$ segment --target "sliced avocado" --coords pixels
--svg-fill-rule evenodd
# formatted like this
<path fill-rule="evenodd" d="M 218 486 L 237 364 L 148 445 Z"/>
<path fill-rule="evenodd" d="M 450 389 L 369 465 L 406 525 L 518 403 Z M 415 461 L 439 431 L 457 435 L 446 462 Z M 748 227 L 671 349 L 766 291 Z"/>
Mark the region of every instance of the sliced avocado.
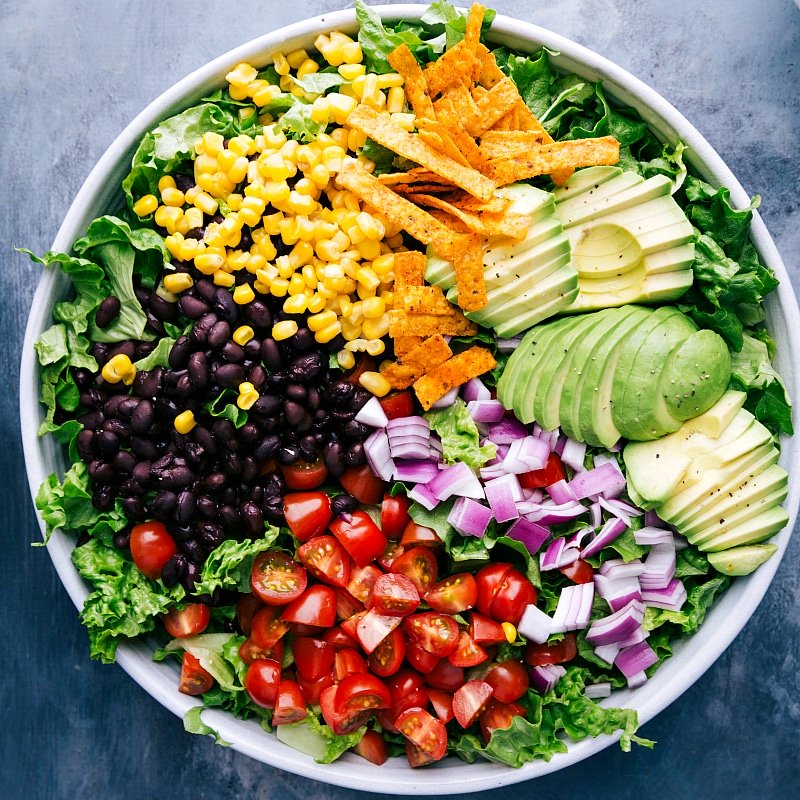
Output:
<path fill-rule="evenodd" d="M 487 244 L 484 255 L 484 265 L 487 270 L 510 259 L 518 257 L 523 253 L 553 238 L 562 239 L 563 237 L 561 224 L 554 216 L 550 215 L 532 224 L 527 233 L 525 238 L 521 240 L 515 240 L 508 237 L 492 237 Z M 453 283 L 455 278 L 453 271 Z"/>
<path fill-rule="evenodd" d="M 695 248 L 694 243 L 689 243 L 675 246 L 645 255 L 644 260 L 645 272 L 650 276 L 673 271 L 691 270 L 695 259 Z"/>
<path fill-rule="evenodd" d="M 648 503 L 657 504 L 663 503 L 674 494 L 691 462 L 691 458 L 672 447 L 661 448 L 659 446 L 663 440 L 652 442 L 631 442 L 623 449 L 623 457 L 626 467 L 628 485 L 635 487 L 637 494 Z"/>
<path fill-rule="evenodd" d="M 554 201 L 553 194 L 524 183 L 515 183 L 495 190 L 495 194 L 511 201 L 510 205 L 506 209 L 506 213 L 516 214 L 533 217 L 539 211 Z"/>
<path fill-rule="evenodd" d="M 787 511 L 781 506 L 774 506 L 763 513 L 720 535 L 715 537 L 701 545 L 700 549 L 707 552 L 723 551 L 739 546 L 761 542 L 769 538 L 787 525 L 789 518 Z"/>
<path fill-rule="evenodd" d="M 580 193 L 556 202 L 555 213 L 565 227 L 579 224 L 612 212 L 667 193 L 659 190 L 655 193 L 650 191 L 651 185 L 645 186 L 646 182 L 639 174 L 631 171 L 623 171 L 621 174 L 601 184 L 596 188 L 592 187 Z M 626 198 L 626 202 L 619 204 L 619 198 Z"/>
<path fill-rule="evenodd" d="M 724 432 L 716 441 L 719 445 L 709 452 L 699 456 L 695 457 L 695 465 L 698 470 L 703 470 L 717 468 L 738 459 L 741 455 L 764 445 L 773 445 L 773 439 L 769 430 L 753 417 L 751 423 L 741 435 L 737 436 Z M 732 429 L 736 421 L 736 417 L 731 425 Z"/>
<path fill-rule="evenodd" d="M 730 382 L 731 368 L 730 354 L 724 340 L 715 332 L 704 329 L 696 333 L 683 343 L 681 347 L 671 354 L 661 375 L 661 391 L 670 413 L 677 418 L 683 420 L 698 416 L 712 407 L 722 395 Z"/>
<path fill-rule="evenodd" d="M 590 189 L 597 188 L 603 183 L 622 174 L 622 168 L 611 166 L 596 166 L 576 170 L 566 183 L 553 192 L 556 201 L 560 202 Z"/>
<path fill-rule="evenodd" d="M 455 284 L 455 274 L 452 262 L 442 257 L 436 253 L 429 247 L 427 251 L 425 278 L 431 284 L 440 286 L 444 290 Z"/>
<path fill-rule="evenodd" d="M 539 337 L 545 334 L 543 328 L 533 328 L 524 335 L 519 344 L 511 354 L 498 380 L 496 389 L 497 397 L 507 410 L 513 409 L 513 396 L 521 370 L 535 354 Z"/>
<path fill-rule="evenodd" d="M 730 576 L 742 576 L 750 574 L 779 550 L 775 544 L 757 544 L 741 546 L 718 552 L 708 553 L 708 561 L 718 572 Z"/>
<path fill-rule="evenodd" d="M 530 327 L 559 313 L 571 302 L 578 293 L 577 278 L 565 278 L 564 283 L 557 295 L 536 309 L 519 315 L 495 326 L 495 332 L 499 338 L 508 338 L 516 335 Z M 568 268 L 564 267 L 565 273 Z"/>
<path fill-rule="evenodd" d="M 747 397 L 746 393 L 729 389 L 722 396 L 709 410 L 685 423 L 693 430 L 702 433 L 711 438 L 717 439 L 729 425 L 742 408 Z"/>
<path fill-rule="evenodd" d="M 646 275 L 643 268 L 639 267 L 633 272 L 611 282 L 621 284 L 615 289 L 608 289 L 602 280 L 593 280 L 579 279 L 580 292 L 573 302 L 563 313 L 578 313 L 638 303 L 643 304 L 667 303 L 678 299 L 691 287 L 693 280 L 692 270 L 682 270 L 650 276 Z"/>
<path fill-rule="evenodd" d="M 671 302 L 680 298 L 692 285 L 694 276 L 692 270 L 678 270 L 654 275 L 648 275 L 644 280 L 642 288 L 642 298 L 640 302 L 653 303 Z"/>

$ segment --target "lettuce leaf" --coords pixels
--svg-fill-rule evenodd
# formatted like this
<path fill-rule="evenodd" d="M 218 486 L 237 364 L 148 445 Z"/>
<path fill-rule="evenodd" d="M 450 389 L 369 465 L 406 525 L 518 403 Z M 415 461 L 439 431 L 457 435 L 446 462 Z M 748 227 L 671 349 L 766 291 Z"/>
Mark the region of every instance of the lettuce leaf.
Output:
<path fill-rule="evenodd" d="M 496 447 L 491 444 L 480 446 L 480 436 L 477 426 L 469 414 L 466 404 L 459 398 L 451 406 L 426 412 L 425 416 L 431 427 L 439 436 L 442 442 L 444 461 L 450 463 L 461 461 L 474 469 L 481 466 L 496 456 Z"/>
<path fill-rule="evenodd" d="M 684 634 L 694 633 L 702 623 L 718 595 L 725 590 L 730 583 L 730 578 L 723 576 L 716 576 L 688 588 L 687 599 L 680 611 L 673 611 L 651 607 L 646 608 L 643 625 L 645 630 L 652 631 L 667 623 L 672 623 L 678 626 Z"/>
<path fill-rule="evenodd" d="M 223 739 L 217 730 L 206 724 L 202 719 L 202 713 L 207 707 L 203 705 L 192 706 L 185 714 L 183 718 L 184 730 L 189 733 L 200 735 L 208 735 L 214 738 L 215 743 L 221 746 L 227 747 L 232 744 Z"/>
<path fill-rule="evenodd" d="M 245 689 L 238 679 L 235 671 L 223 654 L 224 649 L 235 635 L 231 633 L 203 633 L 196 636 L 171 640 L 164 649 L 166 652 L 177 651 L 187 651 L 196 658 L 204 669 L 211 674 L 221 689 L 228 692 L 241 692 Z"/>

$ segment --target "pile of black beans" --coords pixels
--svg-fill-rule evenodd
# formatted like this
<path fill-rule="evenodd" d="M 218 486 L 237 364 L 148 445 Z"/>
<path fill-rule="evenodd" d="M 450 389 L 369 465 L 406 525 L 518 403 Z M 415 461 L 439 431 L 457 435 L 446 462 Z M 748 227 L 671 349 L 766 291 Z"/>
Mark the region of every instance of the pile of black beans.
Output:
<path fill-rule="evenodd" d="M 167 366 L 138 372 L 132 385 L 110 384 L 88 369 L 76 369 L 73 376 L 80 391 L 80 407 L 74 415 L 84 426 L 77 439 L 77 449 L 92 478 L 93 503 L 98 509 L 110 510 L 118 499 L 130 523 L 153 519 L 164 522 L 181 551 L 166 564 L 162 577 L 169 586 L 181 582 L 190 592 L 209 553 L 224 540 L 262 536 L 265 522 L 282 524 L 286 485 L 278 466 L 323 461 L 333 479 L 365 461 L 363 442 L 371 430 L 353 418 L 371 396 L 364 389 L 341 379 L 341 371 L 329 368 L 329 356 L 344 345 L 340 337 L 324 346 L 317 343 L 301 316 L 287 316 L 280 309 L 281 301 L 261 297 L 244 306 L 234 303 L 231 292 L 194 272 L 197 283 L 174 303 L 161 298 L 154 290 L 136 289 L 151 331 L 164 336 L 166 322 L 186 331 L 173 345 Z M 240 382 L 250 381 L 261 395 L 238 428 L 227 419 L 212 416 L 205 408 L 227 389 L 234 404 Z M 113 356 L 123 352 L 135 361 L 153 350 L 154 343 L 127 341 L 112 345 L 95 343 L 91 351 L 101 368 Z M 297 334 L 280 342 L 271 337 L 272 324 L 287 317 L 299 323 Z M 173 419 L 186 409 L 193 411 L 197 424 L 187 435 L 176 432 Z M 231 336 L 240 325 L 251 325 L 256 335 L 242 347 Z M 355 508 L 352 496 L 336 498 L 341 512 Z M 103 323 L 109 324 L 118 308 L 97 309 Z M 116 536 L 117 547 L 128 547 L 128 529 Z"/>

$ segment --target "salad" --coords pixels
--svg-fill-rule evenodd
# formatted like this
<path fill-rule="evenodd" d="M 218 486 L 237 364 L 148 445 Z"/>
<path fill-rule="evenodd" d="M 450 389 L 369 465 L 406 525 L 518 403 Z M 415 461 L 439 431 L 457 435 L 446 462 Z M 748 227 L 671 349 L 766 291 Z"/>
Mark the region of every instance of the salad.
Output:
<path fill-rule="evenodd" d="M 778 436 L 792 433 L 789 399 L 771 361 L 775 345 L 764 325 L 763 299 L 778 283 L 748 239 L 755 199 L 745 210 L 688 171 L 681 142 L 661 144 L 634 110 L 611 103 L 601 85 L 555 70 L 545 49 L 531 55 L 494 46 L 487 37 L 494 14 L 476 3 L 465 17 L 447 2 L 434 2 L 418 22 L 387 23 L 357 0 L 358 39 L 333 31 L 267 65 L 232 64 L 225 86 L 145 134 L 120 189 L 120 210 L 94 220 L 69 252 L 30 257 L 71 277 L 75 295 L 53 307 L 53 324 L 36 343 L 46 415 L 39 434 L 53 434 L 68 449 L 71 467 L 43 483 L 35 501 L 48 528 L 75 534 L 74 565 L 92 588 L 81 613 L 93 658 L 112 663 L 119 643 L 143 636 L 153 643 L 155 660 L 179 664 L 175 690 L 200 698 L 184 719 L 186 730 L 221 738 L 201 717 L 207 707 L 254 719 L 284 742 L 326 763 L 351 750 L 377 765 L 403 753 L 414 768 L 454 755 L 470 763 L 482 758 L 516 767 L 566 751 L 565 741 L 619 732 L 622 747 L 654 744 L 637 736 L 636 712 L 599 703 L 617 688 L 644 685 L 681 637 L 691 636 L 735 576 L 749 574 L 777 550 L 767 540 L 786 525 L 787 474 L 778 464 Z"/>

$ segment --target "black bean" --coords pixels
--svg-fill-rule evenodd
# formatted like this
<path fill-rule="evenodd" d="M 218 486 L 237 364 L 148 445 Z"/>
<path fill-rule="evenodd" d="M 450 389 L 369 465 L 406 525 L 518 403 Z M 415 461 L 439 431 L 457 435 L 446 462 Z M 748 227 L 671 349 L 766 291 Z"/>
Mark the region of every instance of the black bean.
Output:
<path fill-rule="evenodd" d="M 94 450 L 93 445 L 95 434 L 93 430 L 89 429 L 83 429 L 78 434 L 76 440 L 76 446 L 78 453 L 83 461 L 88 462 L 94 458 Z"/>
<path fill-rule="evenodd" d="M 169 366 L 174 370 L 186 369 L 191 351 L 189 336 L 183 335 L 176 340 L 171 349 L 168 358 Z"/>
<path fill-rule="evenodd" d="M 253 501 L 244 501 L 240 507 L 240 514 L 245 532 L 252 538 L 263 535 L 264 529 L 263 516 L 260 508 Z"/>
<path fill-rule="evenodd" d="M 321 397 L 318 389 L 314 387 L 310 387 L 307 391 L 306 406 L 310 411 L 314 412 L 320 407 Z"/>
<path fill-rule="evenodd" d="M 244 456 L 242 459 L 242 465 L 241 476 L 243 481 L 249 484 L 255 479 L 258 474 L 258 462 L 251 456 Z"/>
<path fill-rule="evenodd" d="M 188 365 L 187 369 L 189 377 L 193 385 L 198 389 L 202 389 L 207 385 L 209 377 L 208 365 L 208 361 L 205 353 L 199 351 L 191 354 L 188 360 Z"/>
<path fill-rule="evenodd" d="M 201 299 L 210 304 L 214 302 L 215 295 L 218 287 L 209 278 L 202 278 L 194 284 L 194 290 Z"/>
<path fill-rule="evenodd" d="M 197 514 L 203 519 L 211 521 L 216 520 L 217 516 L 217 505 L 215 501 L 206 495 L 202 495 L 197 500 Z"/>
<path fill-rule="evenodd" d="M 231 335 L 231 331 L 229 323 L 224 320 L 218 320 L 213 326 L 209 332 L 207 342 L 210 347 L 217 349 L 221 348 L 229 340 Z"/>
<path fill-rule="evenodd" d="M 297 446 L 290 444 L 283 444 L 279 449 L 277 453 L 277 458 L 280 464 L 288 466 L 295 463 L 300 458 L 300 452 Z"/>
<path fill-rule="evenodd" d="M 247 381 L 253 384 L 254 388 L 257 390 L 261 390 L 264 386 L 266 384 L 267 376 L 266 370 L 260 365 L 255 365 L 248 370 L 247 377 Z"/>
<path fill-rule="evenodd" d="M 209 305 L 199 298 L 189 295 L 183 295 L 178 302 L 178 306 L 181 312 L 188 318 L 198 320 L 210 311 Z"/>
<path fill-rule="evenodd" d="M 131 416 L 131 427 L 133 432 L 137 434 L 142 434 L 146 433 L 153 421 L 154 409 L 153 403 L 147 399 L 142 399 L 138 404 Z"/>
<path fill-rule="evenodd" d="M 129 477 L 120 483 L 119 488 L 120 495 L 133 496 L 138 496 L 144 494 L 145 490 L 135 478 Z"/>
<path fill-rule="evenodd" d="M 124 355 L 133 360 L 135 356 L 135 348 L 136 346 L 133 341 L 127 340 L 116 345 L 109 349 L 109 359 L 117 355 Z"/>
<path fill-rule="evenodd" d="M 274 496 L 265 500 L 262 506 L 263 514 L 267 521 L 275 525 L 282 525 L 285 521 L 285 517 L 283 507 L 283 500 L 281 496 Z"/>
<path fill-rule="evenodd" d="M 366 461 L 366 457 L 363 444 L 362 442 L 356 442 L 351 444 L 347 451 L 346 458 L 348 465 L 356 467 L 363 465 Z"/>
<path fill-rule="evenodd" d="M 303 407 L 294 401 L 289 400 L 284 403 L 283 410 L 287 421 L 290 426 L 295 427 L 300 423 L 305 413 Z"/>
<path fill-rule="evenodd" d="M 224 487 L 227 481 L 227 476 L 221 472 L 212 472 L 204 477 L 203 482 L 206 489 L 211 492 L 215 492 L 218 491 Z"/>
<path fill-rule="evenodd" d="M 229 532 L 235 532 L 238 528 L 240 523 L 238 511 L 230 505 L 225 504 L 220 506 L 218 510 L 218 517 L 219 521 L 225 530 Z"/>
<path fill-rule="evenodd" d="M 251 338 L 244 346 L 244 351 L 246 358 L 250 360 L 254 363 L 260 360 L 261 342 L 258 338 Z"/>
<path fill-rule="evenodd" d="M 117 412 L 120 416 L 130 418 L 140 402 L 140 399 L 136 397 L 123 397 L 117 408 Z"/>
<path fill-rule="evenodd" d="M 346 464 L 344 456 L 344 449 L 341 443 L 337 441 L 329 441 L 323 449 L 323 460 L 329 472 L 332 477 L 340 477 L 346 470 Z"/>
<path fill-rule="evenodd" d="M 291 345 L 296 353 L 306 353 L 316 348 L 316 343 L 313 332 L 307 328 L 299 328 L 295 335 L 290 339 Z"/>
<path fill-rule="evenodd" d="M 312 415 L 304 411 L 303 416 L 299 423 L 297 424 L 296 429 L 298 433 L 305 433 L 310 430 L 313 424 L 313 419 Z"/>
<path fill-rule="evenodd" d="M 130 530 L 125 529 L 115 533 L 112 540 L 115 546 L 120 550 L 128 549 L 130 545 Z"/>
<path fill-rule="evenodd" d="M 305 436 L 300 442 L 298 446 L 302 457 L 308 462 L 312 462 L 317 460 L 318 454 L 316 442 L 313 436 Z"/>
<path fill-rule="evenodd" d="M 358 502 L 356 498 L 346 493 L 338 495 L 331 500 L 331 511 L 336 516 L 343 514 L 349 514 L 356 510 L 358 506 Z"/>
<path fill-rule="evenodd" d="M 126 400 L 131 399 L 123 395 L 115 395 L 110 398 L 103 404 L 102 409 L 104 413 L 107 417 L 115 417 L 119 412 L 120 405 Z"/>
<path fill-rule="evenodd" d="M 178 584 L 185 572 L 186 564 L 186 557 L 179 553 L 172 556 L 164 565 L 162 569 L 161 578 L 165 585 L 170 588 Z"/>
<path fill-rule="evenodd" d="M 156 458 L 158 451 L 153 441 L 143 436 L 132 436 L 130 442 L 131 449 L 136 456 L 141 459 L 146 459 L 150 460 Z"/>
<path fill-rule="evenodd" d="M 239 428 L 238 435 L 239 441 L 248 446 L 255 444 L 259 436 L 259 431 L 256 425 L 251 422 L 246 422 L 241 428 Z"/>
<path fill-rule="evenodd" d="M 204 345 L 207 343 L 209 332 L 218 319 L 217 315 L 213 313 L 207 313 L 200 318 L 194 325 L 189 335 L 190 341 L 195 344 Z"/>
<path fill-rule="evenodd" d="M 196 538 L 192 538 L 178 543 L 179 548 L 191 561 L 198 562 L 205 560 L 207 553 L 205 546 Z"/>
<path fill-rule="evenodd" d="M 279 436 L 273 434 L 263 438 L 254 451 L 254 457 L 260 461 L 263 461 L 275 454 L 280 446 L 281 440 Z"/>
<path fill-rule="evenodd" d="M 215 294 L 214 307 L 217 312 L 229 322 L 233 323 L 238 320 L 239 314 L 239 309 L 230 292 L 223 287 L 219 287 Z"/>
<path fill-rule="evenodd" d="M 85 368 L 73 368 L 72 373 L 73 379 L 79 391 L 84 391 L 91 387 L 94 380 L 94 374 L 89 370 Z"/>
<path fill-rule="evenodd" d="M 94 343 L 90 349 L 90 353 L 97 361 L 100 366 L 104 365 L 108 359 L 108 353 L 109 349 L 107 345 L 103 343 Z"/>
<path fill-rule="evenodd" d="M 113 490 L 110 486 L 100 485 L 94 487 L 92 499 L 92 505 L 99 510 L 104 511 L 108 511 L 113 507 L 115 498 Z"/>
<path fill-rule="evenodd" d="M 271 338 L 266 338 L 261 345 L 261 357 L 264 364 L 269 370 L 278 370 L 282 365 L 282 358 L 280 353 L 280 349 L 277 342 Z"/>
<path fill-rule="evenodd" d="M 196 526 L 195 530 L 203 543 L 209 546 L 213 549 L 221 544 L 225 537 L 221 526 L 213 522 L 203 522 Z"/>
<path fill-rule="evenodd" d="M 145 460 L 137 463 L 132 470 L 133 479 L 143 486 L 148 484 L 150 481 L 150 470 L 152 465 L 150 461 Z"/>
<path fill-rule="evenodd" d="M 155 350 L 156 344 L 152 342 L 141 342 L 136 345 L 136 350 L 135 355 L 137 361 L 144 358 L 149 355 Z"/>
<path fill-rule="evenodd" d="M 182 525 L 171 522 L 166 525 L 168 531 L 176 541 L 184 542 L 194 538 L 194 531 L 192 527 L 188 525 Z"/>
<path fill-rule="evenodd" d="M 271 415 L 279 409 L 282 403 L 281 398 L 274 394 L 262 394 L 253 406 L 252 410 L 259 414 L 267 416 Z"/>
<path fill-rule="evenodd" d="M 289 367 L 289 379 L 295 381 L 308 382 L 313 380 L 319 374 L 323 366 L 322 356 L 316 352 L 312 352 L 298 357 L 292 361 Z"/>
<path fill-rule="evenodd" d="M 144 519 L 146 510 L 144 502 L 142 498 L 129 496 L 122 499 L 122 509 L 128 518 L 133 521 L 139 521 Z"/>
<path fill-rule="evenodd" d="M 350 400 L 348 408 L 356 412 L 360 410 L 372 396 L 369 392 L 359 387 L 356 387 Z"/>
<path fill-rule="evenodd" d="M 177 498 L 176 519 L 180 525 L 188 525 L 194 514 L 196 507 L 196 497 L 190 490 L 183 490 L 178 494 Z"/>
<path fill-rule="evenodd" d="M 352 397 L 355 387 L 349 382 L 340 380 L 330 384 L 325 393 L 329 401 L 334 405 L 339 405 L 348 401 Z"/>
<path fill-rule="evenodd" d="M 286 388 L 285 393 L 289 399 L 298 403 L 304 403 L 307 398 L 307 391 L 305 387 L 297 383 L 290 383 Z"/>
<path fill-rule="evenodd" d="M 150 304 L 150 310 L 156 318 L 162 321 L 174 321 L 178 313 L 178 307 L 176 303 L 167 301 L 154 292 L 151 297 Z"/>
<path fill-rule="evenodd" d="M 149 304 L 150 299 L 151 295 L 150 291 L 140 286 L 136 286 L 134 289 L 134 293 L 138 301 L 143 308 L 146 308 Z"/>
<path fill-rule="evenodd" d="M 186 466 L 173 466 L 165 470 L 160 474 L 159 479 L 160 484 L 167 488 L 182 488 L 190 485 L 193 479 L 193 475 L 190 469 Z"/>
<path fill-rule="evenodd" d="M 343 432 L 346 437 L 357 441 L 361 441 L 367 438 L 372 429 L 366 425 L 355 420 L 351 420 L 344 425 Z"/>
<path fill-rule="evenodd" d="M 242 470 L 242 459 L 238 454 L 227 449 L 222 455 L 222 465 L 228 475 L 237 476 L 241 474 Z"/>
<path fill-rule="evenodd" d="M 279 391 L 284 388 L 288 380 L 288 373 L 283 371 L 277 371 L 269 374 L 267 378 L 267 385 L 274 391 Z"/>
<path fill-rule="evenodd" d="M 187 372 L 179 377 L 175 387 L 175 391 L 178 397 L 186 398 L 194 394 L 195 388 Z"/>
<path fill-rule="evenodd" d="M 180 580 L 180 583 L 187 592 L 192 592 L 196 583 L 200 579 L 201 573 L 201 567 L 194 561 L 187 559 L 185 568 Z"/>
<path fill-rule="evenodd" d="M 216 455 L 218 449 L 212 433 L 206 428 L 198 425 L 193 429 L 192 434 L 193 439 L 200 445 L 201 445 L 206 453 L 210 456 Z"/>
<path fill-rule="evenodd" d="M 164 336 L 166 332 L 163 323 L 150 309 L 145 312 L 148 326 L 160 336 Z"/>
<path fill-rule="evenodd" d="M 174 492 L 167 490 L 162 490 L 156 494 L 151 504 L 152 511 L 160 520 L 165 520 L 171 517 L 175 510 L 177 503 L 177 496 Z"/>
<path fill-rule="evenodd" d="M 212 425 L 212 431 L 214 436 L 221 442 L 225 444 L 235 441 L 235 429 L 230 421 L 223 419 L 216 419 Z"/>
<path fill-rule="evenodd" d="M 226 388 L 237 388 L 245 380 L 245 371 L 239 364 L 223 364 L 217 368 L 215 375 L 216 380 L 218 384 Z"/>
<path fill-rule="evenodd" d="M 108 484 L 116 483 L 118 477 L 112 464 L 107 462 L 99 461 L 94 461 L 89 466 L 89 474 L 98 482 Z"/>
<path fill-rule="evenodd" d="M 86 429 L 96 429 L 101 427 L 105 419 L 105 416 L 101 410 L 93 410 L 81 415 L 77 419 Z"/>
<path fill-rule="evenodd" d="M 104 421 L 102 426 L 102 430 L 112 433 L 121 439 L 125 440 L 130 438 L 132 431 L 131 426 L 120 419 L 116 418 L 111 418 Z"/>
<path fill-rule="evenodd" d="M 182 446 L 183 451 L 186 455 L 188 462 L 194 465 L 200 465 L 206 455 L 205 448 L 195 442 L 189 441 L 185 441 Z"/>
<path fill-rule="evenodd" d="M 255 300 L 243 307 L 243 313 L 245 318 L 252 326 L 263 329 L 270 328 L 272 324 L 272 316 L 266 304 L 259 300 Z"/>
<path fill-rule="evenodd" d="M 79 395 L 79 401 L 81 405 L 88 409 L 98 408 L 104 405 L 105 401 L 102 393 L 98 387 L 91 387 Z"/>
<path fill-rule="evenodd" d="M 133 391 L 139 396 L 144 398 L 153 399 L 158 395 L 161 390 L 163 382 L 163 369 L 160 367 L 156 367 L 150 371 L 142 371 L 138 372 L 134 380 L 133 387 Z"/>
<path fill-rule="evenodd" d="M 128 451 L 124 450 L 119 450 L 113 458 L 113 465 L 116 471 L 123 475 L 131 475 L 136 463 L 136 459 L 134 455 Z"/>
<path fill-rule="evenodd" d="M 349 410 L 337 409 L 331 410 L 331 417 L 337 422 L 343 424 L 352 420 L 356 412 Z"/>
<path fill-rule="evenodd" d="M 99 328 L 104 329 L 114 321 L 119 314 L 121 307 L 121 302 L 116 296 L 108 296 L 99 305 L 95 313 L 95 325 Z"/>
<path fill-rule="evenodd" d="M 173 421 L 179 412 L 180 411 L 176 403 L 168 398 L 163 396 L 157 398 L 153 405 L 156 413 L 163 419 Z"/>
<path fill-rule="evenodd" d="M 222 358 L 227 362 L 241 364 L 244 360 L 245 356 L 243 348 L 239 345 L 232 341 L 228 341 L 222 346 L 221 351 Z M 243 369 L 250 365 L 244 366 L 243 364 Z"/>

